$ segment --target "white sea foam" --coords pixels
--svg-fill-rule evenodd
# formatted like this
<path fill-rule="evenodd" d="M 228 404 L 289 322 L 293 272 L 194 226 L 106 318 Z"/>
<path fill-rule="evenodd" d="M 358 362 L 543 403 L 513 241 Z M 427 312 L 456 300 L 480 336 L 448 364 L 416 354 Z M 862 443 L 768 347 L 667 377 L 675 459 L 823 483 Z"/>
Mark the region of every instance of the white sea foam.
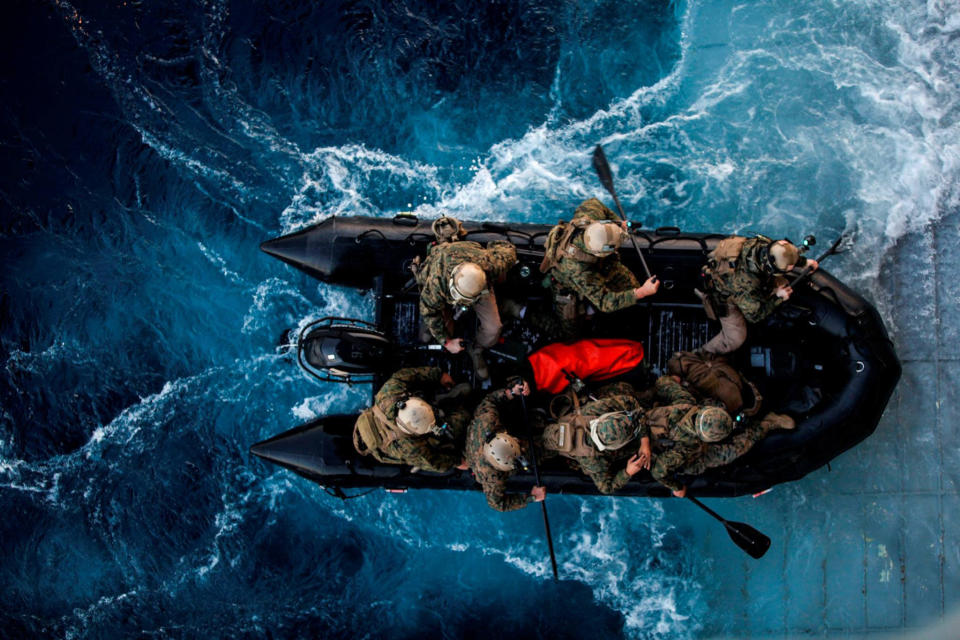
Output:
<path fill-rule="evenodd" d="M 683 562 L 672 556 L 661 563 L 653 559 L 663 552 L 663 537 L 672 534 L 673 527 L 665 520 L 662 507 L 658 501 L 628 501 L 565 497 L 556 499 L 579 506 L 578 519 L 557 518 L 564 511 L 551 510 L 551 521 L 561 576 L 565 580 L 577 580 L 589 586 L 598 602 L 622 613 L 625 619 L 627 636 L 633 638 L 681 638 L 694 636 L 701 625 L 695 621 L 704 612 L 698 608 L 696 595 L 702 589 L 683 570 Z M 478 553 L 536 578 L 546 580 L 552 575 L 549 559 L 545 554 L 541 531 L 528 532 L 523 520 L 488 509 L 481 495 L 418 494 L 416 500 L 406 496 L 384 496 L 327 505 L 332 515 L 369 527 L 414 549 L 440 548 L 473 556 Z M 443 526 L 441 522 L 471 522 L 468 528 Z M 437 536 L 437 527 L 443 527 L 443 536 Z"/>
<path fill-rule="evenodd" d="M 127 592 L 109 596 L 102 596 L 95 602 L 84 608 L 78 607 L 72 610 L 72 617 L 64 617 L 62 621 L 65 627 L 64 635 L 69 640 L 86 636 L 90 624 L 102 619 L 108 614 L 110 609 L 122 604 L 129 600 L 137 598 L 140 594 L 138 589 L 134 589 Z"/>
<path fill-rule="evenodd" d="M 228 268 L 226 261 L 214 251 L 205 246 L 202 242 L 197 242 L 198 247 L 208 260 L 220 269 L 221 273 L 231 282 L 235 284 L 242 284 L 243 280 L 236 272 Z"/>
<path fill-rule="evenodd" d="M 252 292 L 251 305 L 243 319 L 242 332 L 247 335 L 268 328 L 274 328 L 279 324 L 283 326 L 290 326 L 299 321 L 303 314 L 299 309 L 307 309 L 310 305 L 310 301 L 290 282 L 276 278 L 270 278 L 256 285 Z"/>
<path fill-rule="evenodd" d="M 354 387 L 348 387 L 342 384 L 330 383 L 323 383 L 326 390 L 323 395 L 304 398 L 302 402 L 291 408 L 291 413 L 298 419 L 302 421 L 308 421 L 324 415 L 336 412 L 346 412 L 358 410 L 369 401 L 369 385 L 361 385 Z"/>
<path fill-rule="evenodd" d="M 788 228 L 817 220 L 820 213 L 804 202 L 810 188 L 831 176 L 791 173 L 798 165 L 834 167 L 848 174 L 850 185 L 829 224 L 858 232 L 857 269 L 843 275 L 870 289 L 886 251 L 907 234 L 922 232 L 957 202 L 957 172 L 959 163 L 956 43 L 960 17 L 952 3 L 844 3 L 804 3 L 793 9 L 763 5 L 757 11 L 784 11 L 786 15 L 769 15 L 761 28 L 741 29 L 754 5 L 740 5 L 729 15 L 734 50 L 725 64 L 708 73 L 692 60 L 691 41 L 707 25 L 696 22 L 708 4 L 693 2 L 683 19 L 681 58 L 674 70 L 653 86 L 641 88 L 577 123 L 534 125 L 518 139 L 499 142 L 475 165 L 471 179 L 461 184 L 440 184 L 438 169 L 362 146 L 328 147 L 303 155 L 217 84 L 223 113 L 235 109 L 239 133 L 291 157 L 299 172 L 290 201 L 280 217 L 279 226 L 287 232 L 334 214 L 392 215 L 374 197 L 380 182 L 391 180 L 429 200 L 412 203 L 423 217 L 450 211 L 471 218 L 531 220 L 544 214 L 538 202 L 568 201 L 604 193 L 587 168 L 589 147 L 598 140 L 619 150 L 613 160 L 625 204 L 652 197 L 682 225 L 701 222 L 696 206 L 717 199 L 739 207 L 735 219 L 718 221 L 726 230 Z M 641 516 L 651 523 L 643 528 L 633 522 L 639 505 L 582 501 L 580 520 L 560 536 L 572 553 L 563 561 L 563 572 L 587 583 L 600 601 L 624 613 L 629 633 L 643 638 L 697 633 L 681 593 L 700 590 L 663 569 L 648 570 L 637 548 L 643 541 L 656 550 L 668 528 L 656 503 L 644 503 Z M 164 157 L 196 175 L 247 195 L 249 188 L 240 177 L 183 148 L 175 136 L 161 136 L 138 121 L 141 109 L 163 117 L 169 114 L 163 103 L 139 88 L 67 2 L 59 2 L 66 19 L 145 140 Z M 96 456 L 107 443 L 135 438 L 144 425 L 164 424 L 181 398 L 194 396 L 211 378 L 200 376 L 171 383 L 95 431 L 81 455 Z M 414 546 L 431 545 L 428 507 L 385 499 L 362 506 L 331 501 L 333 515 L 379 528 Z M 314 304 L 289 283 L 274 278 L 257 286 L 243 325 L 244 334 L 305 317 Z M 481 551 L 533 576 L 548 576 L 539 541 L 502 539 Z M 814 105 L 818 96 L 806 96 L 807 108 L 785 116 L 797 86 L 779 86 L 757 73 L 771 66 L 817 80 L 833 100 Z M 829 19 L 859 12 L 874 32 L 895 38 L 895 57 L 882 60 L 844 23 L 844 39 L 832 38 L 837 26 Z M 0 473 L 15 489 L 52 492 L 57 476 L 44 467 L 0 459 Z M 218 566 L 221 537 L 233 534 L 242 501 L 225 499 L 212 548 L 197 563 L 199 576 Z M 205 4 L 212 39 L 204 43 L 205 71 L 216 80 L 226 3 Z M 290 409 L 301 420 L 342 408 L 356 398 L 331 394 L 311 398 Z M 356 309 L 350 297 L 322 289 L 329 312 Z M 303 489 L 280 472 L 264 483 L 275 498 L 278 492 Z M 469 552 L 482 546 L 472 532 L 445 545 L 455 552 Z M 33 367 L 45 356 L 13 351 L 6 366 Z M 498 531 L 495 519 L 454 510 L 451 520 L 470 522 L 479 517 L 488 530 Z M 643 175 L 652 164 L 673 169 L 655 180 Z M 240 387 L 231 387 L 219 397 L 236 398 Z M 484 509 L 481 500 L 470 500 L 468 509 Z M 706 195 L 702 203 L 693 195 L 699 186 Z M 769 150 L 764 138 L 778 141 Z"/>
<path fill-rule="evenodd" d="M 395 186 L 436 197 L 440 192 L 436 168 L 361 145 L 351 144 L 340 147 L 325 147 L 317 149 L 301 158 L 305 169 L 290 203 L 280 214 L 280 224 L 283 234 L 319 222 L 332 215 L 361 215 L 382 216 L 386 214 L 373 204 L 371 197 L 384 179 Z"/>

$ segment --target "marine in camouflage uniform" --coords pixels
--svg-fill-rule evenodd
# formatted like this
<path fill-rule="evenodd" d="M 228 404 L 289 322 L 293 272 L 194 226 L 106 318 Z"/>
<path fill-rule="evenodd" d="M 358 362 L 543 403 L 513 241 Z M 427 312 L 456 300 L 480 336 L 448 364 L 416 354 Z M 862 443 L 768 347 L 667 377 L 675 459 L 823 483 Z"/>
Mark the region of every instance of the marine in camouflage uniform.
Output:
<path fill-rule="evenodd" d="M 693 425 L 694 410 L 701 408 L 697 398 L 671 376 L 662 376 L 657 380 L 656 387 L 659 406 L 647 411 L 645 418 L 651 437 L 654 456 L 651 474 L 657 481 L 675 492 L 684 490 L 684 483 L 677 478 L 676 474 L 698 475 L 709 469 L 728 464 L 745 454 L 771 430 L 783 426 L 774 421 L 764 420 L 749 424 L 742 430 L 718 442 L 705 442 L 696 435 L 696 429 Z"/>
<path fill-rule="evenodd" d="M 630 444 L 650 436 L 643 419 L 644 408 L 632 386 L 626 383 L 615 383 L 602 388 L 595 393 L 596 399 L 585 403 L 579 408 L 579 414 L 585 420 L 600 419 L 596 430 L 602 434 L 606 428 L 633 433 L 632 438 L 615 449 L 598 450 L 596 443 L 586 435 L 579 435 L 576 427 L 572 424 L 575 420 L 574 415 L 569 414 L 558 419 L 558 424 L 548 426 L 544 433 L 543 444 L 545 456 L 560 453 L 592 480 L 602 494 L 608 495 L 624 487 L 633 476 L 627 470 L 627 462 L 638 450 Z M 554 428 L 562 424 L 566 427 L 563 439 L 569 453 L 559 452 Z M 622 425 L 606 424 L 614 421 L 624 421 Z"/>
<path fill-rule="evenodd" d="M 558 224 L 550 233 L 545 244 L 545 258 L 541 268 L 542 272 L 549 274 L 559 337 L 567 339 L 577 335 L 585 315 L 587 301 L 602 313 L 610 313 L 633 306 L 638 298 L 635 292 L 641 285 L 635 275 L 622 264 L 616 251 L 605 257 L 591 255 L 584 242 L 583 230 L 592 222 L 612 222 L 619 225 L 621 221 L 613 211 L 594 198 L 585 201 L 579 205 L 571 222 Z M 565 244 L 562 239 L 571 225 L 575 228 Z M 656 291 L 655 287 L 645 295 Z"/>
<path fill-rule="evenodd" d="M 361 441 L 370 454 L 382 462 L 394 464 L 406 464 L 423 470 L 442 473 L 450 470 L 462 462 L 461 450 L 470 413 L 465 406 L 454 399 L 441 411 L 447 425 L 445 435 L 439 436 L 430 434 L 416 436 L 404 434 L 389 426 L 380 432 L 391 431 L 396 438 L 377 446 L 376 442 Z M 395 424 L 398 412 L 398 401 L 411 396 L 423 398 L 433 406 L 438 424 L 441 420 L 434 397 L 446 390 L 441 383 L 442 373 L 438 367 L 412 367 L 400 369 L 389 378 L 375 395 L 375 404 L 383 413 L 389 422 Z M 377 420 L 372 408 L 362 413 L 358 420 Z"/>
<path fill-rule="evenodd" d="M 503 280 L 510 269 L 517 261 L 516 249 L 511 243 L 504 241 L 492 241 L 485 250 L 479 243 L 468 241 L 456 241 L 436 244 L 431 247 L 417 274 L 417 280 L 420 286 L 420 316 L 425 326 L 436 341 L 442 344 L 453 338 L 453 308 L 457 304 L 450 292 L 450 279 L 455 268 L 464 263 L 473 263 L 479 266 L 487 276 L 488 289 L 473 306 L 481 325 L 477 334 L 477 343 L 486 349 L 496 343 L 502 327 L 493 288 L 494 282 Z"/>
<path fill-rule="evenodd" d="M 747 323 L 758 323 L 766 318 L 789 297 L 789 292 L 783 293 L 788 281 L 774 265 L 770 257 L 770 249 L 777 244 L 785 244 L 796 250 L 789 242 L 772 240 L 763 236 L 748 238 L 732 236 L 722 240 L 710 255 L 703 271 L 706 289 L 705 302 L 708 315 L 717 317 L 721 324 L 721 332 L 702 347 L 704 351 L 717 354 L 732 352 L 742 345 L 747 336 Z M 793 269 L 801 269 L 809 263 L 814 270 L 818 263 L 799 254 Z"/>
<path fill-rule="evenodd" d="M 512 398 L 507 389 L 500 389 L 489 393 L 476 408 L 473 419 L 467 429 L 465 452 L 466 460 L 476 479 L 482 488 L 489 506 L 503 512 L 521 509 L 534 500 L 532 494 L 507 493 L 506 488 L 507 482 L 515 471 L 502 471 L 489 464 L 484 455 L 484 446 L 493 434 L 504 429 L 502 415 Z"/>

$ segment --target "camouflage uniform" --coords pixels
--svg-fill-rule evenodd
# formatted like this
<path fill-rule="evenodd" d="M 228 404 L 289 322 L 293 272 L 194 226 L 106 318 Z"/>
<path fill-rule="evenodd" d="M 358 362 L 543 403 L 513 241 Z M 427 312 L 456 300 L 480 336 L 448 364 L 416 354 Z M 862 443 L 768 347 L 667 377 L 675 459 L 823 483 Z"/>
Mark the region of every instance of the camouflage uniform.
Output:
<path fill-rule="evenodd" d="M 517 262 L 516 249 L 510 242 L 494 241 L 485 249 L 478 243 L 470 241 L 459 241 L 433 245 L 418 272 L 417 279 L 420 286 L 420 317 L 432 336 L 441 344 L 454 337 L 452 333 L 452 315 L 450 309 L 455 303 L 449 292 L 449 281 L 455 267 L 463 263 L 470 262 L 477 264 L 486 273 L 489 293 L 483 294 L 475 305 L 481 324 L 478 340 L 485 348 L 493 345 L 499 335 L 499 316 L 493 291 L 494 282 L 503 280 L 509 270 Z M 493 313 L 481 313 L 481 306 Z"/>
<path fill-rule="evenodd" d="M 405 464 L 424 470 L 443 473 L 462 463 L 461 448 L 470 414 L 466 408 L 456 403 L 443 413 L 451 436 L 420 435 L 415 436 L 398 433 L 398 437 L 384 446 L 377 448 L 378 459 L 400 464 Z M 390 421 L 395 423 L 398 411 L 396 403 L 405 396 L 418 396 L 431 403 L 436 414 L 436 403 L 432 401 L 435 394 L 445 390 L 440 383 L 442 372 L 438 367 L 401 368 L 387 380 L 375 396 L 374 401 Z M 437 421 L 441 424 L 441 416 L 437 414 Z"/>
<path fill-rule="evenodd" d="M 489 436 L 502 429 L 501 413 L 510 401 L 506 393 L 506 388 L 489 393 L 480 403 L 474 413 L 474 417 L 467 430 L 465 450 L 465 457 L 477 481 L 482 487 L 489 506 L 499 511 L 511 511 L 521 509 L 534 500 L 530 494 L 506 494 L 506 483 L 514 472 L 510 471 L 501 471 L 493 467 L 484 457 L 483 450 Z"/>
<path fill-rule="evenodd" d="M 568 338 L 576 335 L 585 312 L 586 300 L 600 312 L 609 313 L 629 307 L 637 303 L 633 290 L 641 286 L 634 274 L 621 263 L 617 253 L 602 258 L 588 254 L 584 244 L 582 228 L 595 221 L 621 222 L 617 215 L 595 198 L 584 201 L 576 210 L 571 223 L 561 223 L 549 234 L 545 249 L 548 256 L 555 255 L 556 264 L 551 265 L 545 260 L 542 270 L 550 275 L 555 311 L 558 315 L 562 337 Z M 567 251 L 557 251 L 560 239 L 567 224 L 581 227 L 571 235 Z"/>
<path fill-rule="evenodd" d="M 704 442 L 693 433 L 691 411 L 702 406 L 692 394 L 670 376 L 663 376 L 657 380 L 657 397 L 663 404 L 647 412 L 646 421 L 651 434 L 651 441 L 654 457 L 651 474 L 656 480 L 673 491 L 680 491 L 685 485 L 674 476 L 678 473 L 699 475 L 708 469 L 728 464 L 746 453 L 767 434 L 772 425 L 766 422 L 755 423 L 719 442 L 711 443 Z M 717 401 L 710 404 L 723 405 Z"/>
<path fill-rule="evenodd" d="M 727 237 L 711 254 L 704 272 L 708 299 L 721 324 L 721 333 L 704 345 L 702 350 L 713 353 L 728 353 L 738 348 L 746 339 L 747 323 L 758 323 L 770 315 L 784 301 L 773 293 L 777 287 L 787 283 L 786 279 L 775 274 L 767 258 L 772 239 L 761 236 L 748 239 L 737 236 Z M 802 268 L 807 260 L 801 255 L 794 268 Z"/>
<path fill-rule="evenodd" d="M 570 461 L 593 481 L 602 494 L 610 494 L 624 487 L 632 477 L 626 473 L 626 461 L 637 452 L 637 447 L 629 443 L 616 450 L 595 451 L 595 455 L 577 456 L 569 456 Z M 635 442 L 641 438 L 650 436 L 642 418 L 644 408 L 638 400 L 632 387 L 624 382 L 601 388 L 596 394 L 597 398 L 582 405 L 580 411 L 582 416 L 597 417 L 607 413 L 623 411 L 634 412 L 633 420 L 638 422 L 639 431 Z M 592 448 L 596 448 L 592 441 L 588 441 Z"/>

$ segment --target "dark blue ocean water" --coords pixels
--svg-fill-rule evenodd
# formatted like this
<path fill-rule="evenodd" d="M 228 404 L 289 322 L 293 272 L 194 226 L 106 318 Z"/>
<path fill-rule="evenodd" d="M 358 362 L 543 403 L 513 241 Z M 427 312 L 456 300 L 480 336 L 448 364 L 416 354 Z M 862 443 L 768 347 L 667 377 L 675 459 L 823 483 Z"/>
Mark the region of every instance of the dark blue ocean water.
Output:
<path fill-rule="evenodd" d="M 723 534 L 683 503 L 558 497 L 549 502 L 564 580 L 551 582 L 538 512 L 493 513 L 478 494 L 373 494 L 347 503 L 248 454 L 249 445 L 321 413 L 361 408 L 370 390 L 313 384 L 274 350 L 282 329 L 327 314 L 370 317 L 373 301 L 361 293 L 317 284 L 258 251 L 259 242 L 335 214 L 449 213 L 471 219 L 552 221 L 602 190 L 589 166 L 589 150 L 601 141 L 613 163 L 623 204 L 637 221 L 698 231 L 762 231 L 772 236 L 856 232 L 858 249 L 830 267 L 889 312 L 890 294 L 880 283 L 886 254 L 903 238 L 957 208 L 960 18 L 951 3 L 892 3 L 861 0 L 675 2 L 650 0 L 435 2 L 364 0 L 305 2 L 12 0 L 0 25 L 0 400 L 0 636 L 7 637 L 533 637 L 679 638 L 784 633 L 782 610 L 711 606 L 746 564 L 738 551 L 704 558 L 701 540 Z M 805 491 L 801 482 L 773 502 L 719 503 L 732 516 L 758 519 L 794 504 Z M 782 577 L 760 573 L 759 591 Z M 801 529 L 791 540 L 809 552 Z"/>

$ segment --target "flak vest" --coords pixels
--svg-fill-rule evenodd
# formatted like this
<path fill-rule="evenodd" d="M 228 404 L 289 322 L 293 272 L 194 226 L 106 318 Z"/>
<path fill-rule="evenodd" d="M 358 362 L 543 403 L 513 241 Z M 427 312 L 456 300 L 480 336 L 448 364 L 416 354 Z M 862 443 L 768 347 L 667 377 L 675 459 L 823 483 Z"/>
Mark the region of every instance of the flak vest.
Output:
<path fill-rule="evenodd" d="M 556 423 L 549 425 L 544 429 L 543 442 L 544 448 L 569 458 L 592 458 L 601 456 L 602 452 L 595 446 L 590 437 L 591 426 L 594 421 L 609 418 L 615 415 L 625 415 L 631 413 L 626 411 L 615 411 L 606 413 L 600 416 L 586 416 L 576 412 L 561 416 Z"/>
<path fill-rule="evenodd" d="M 601 453 L 590 443 L 590 424 L 592 417 L 574 413 L 561 416 L 556 423 L 549 425 L 544 429 L 543 440 L 543 447 L 548 450 L 553 451 L 564 457 L 571 458 L 598 457 Z"/>

